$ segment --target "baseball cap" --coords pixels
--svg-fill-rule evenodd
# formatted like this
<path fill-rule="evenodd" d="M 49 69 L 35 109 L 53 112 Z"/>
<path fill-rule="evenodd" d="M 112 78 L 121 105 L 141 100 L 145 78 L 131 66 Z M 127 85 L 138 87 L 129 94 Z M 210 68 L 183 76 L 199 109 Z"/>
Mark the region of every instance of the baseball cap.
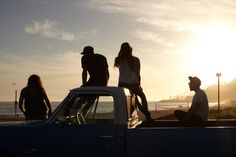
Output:
<path fill-rule="evenodd" d="M 84 47 L 83 52 L 82 50 L 81 54 L 94 53 L 94 48 L 91 46 L 88 46 Z"/>
<path fill-rule="evenodd" d="M 190 76 L 188 77 L 190 81 L 191 82 L 192 82 L 199 86 L 201 85 L 201 81 L 198 77 L 194 76 L 195 77 Z"/>

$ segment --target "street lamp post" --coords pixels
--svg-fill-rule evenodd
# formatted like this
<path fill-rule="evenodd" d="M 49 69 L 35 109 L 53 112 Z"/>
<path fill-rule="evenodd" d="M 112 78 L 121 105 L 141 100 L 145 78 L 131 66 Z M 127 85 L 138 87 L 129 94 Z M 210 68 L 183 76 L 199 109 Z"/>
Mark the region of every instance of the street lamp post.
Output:
<path fill-rule="evenodd" d="M 14 96 L 14 107 L 15 117 L 17 117 L 17 89 L 15 89 Z M 12 83 L 12 85 L 16 85 L 16 83 Z"/>
<path fill-rule="evenodd" d="M 216 75 L 218 78 L 218 114 L 217 118 L 219 119 L 220 111 L 220 79 L 221 73 L 216 73 Z"/>

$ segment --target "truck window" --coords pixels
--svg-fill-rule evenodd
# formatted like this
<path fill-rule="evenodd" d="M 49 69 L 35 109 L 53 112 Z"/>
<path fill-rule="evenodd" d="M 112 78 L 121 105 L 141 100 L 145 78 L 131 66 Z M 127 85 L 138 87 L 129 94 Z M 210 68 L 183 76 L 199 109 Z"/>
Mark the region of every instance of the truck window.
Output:
<path fill-rule="evenodd" d="M 114 104 L 113 97 L 111 96 L 100 96 L 98 97 L 97 97 L 94 103 L 91 107 L 89 111 L 89 112 L 86 113 L 85 118 L 87 122 L 87 124 L 113 124 L 114 122 Z"/>
<path fill-rule="evenodd" d="M 94 95 L 90 94 L 88 95 L 85 94 L 81 95 L 73 95 L 72 97 L 68 98 L 68 100 L 60 111 L 57 120 L 60 116 L 61 119 L 65 118 L 67 123 L 71 125 L 80 125 L 107 124 L 113 124 L 114 122 L 114 104 L 113 97 L 109 95 Z"/>

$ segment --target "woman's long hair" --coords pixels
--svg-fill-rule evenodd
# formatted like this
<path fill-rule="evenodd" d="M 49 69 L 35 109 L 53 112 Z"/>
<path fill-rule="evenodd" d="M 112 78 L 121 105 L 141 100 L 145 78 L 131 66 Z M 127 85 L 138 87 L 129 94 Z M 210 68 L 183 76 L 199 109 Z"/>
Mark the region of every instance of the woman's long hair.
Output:
<path fill-rule="evenodd" d="M 119 65 L 119 61 L 124 60 L 126 61 L 130 68 L 134 70 L 135 69 L 135 65 L 134 61 L 135 63 L 134 56 L 132 54 L 132 48 L 129 44 L 128 42 L 123 42 L 125 43 L 122 43 L 120 50 L 118 54 L 118 55 L 115 60 L 114 67 L 118 67 Z"/>
<path fill-rule="evenodd" d="M 39 76 L 35 74 L 31 75 L 28 79 L 27 87 L 31 90 L 42 92 L 44 91 L 41 80 Z"/>

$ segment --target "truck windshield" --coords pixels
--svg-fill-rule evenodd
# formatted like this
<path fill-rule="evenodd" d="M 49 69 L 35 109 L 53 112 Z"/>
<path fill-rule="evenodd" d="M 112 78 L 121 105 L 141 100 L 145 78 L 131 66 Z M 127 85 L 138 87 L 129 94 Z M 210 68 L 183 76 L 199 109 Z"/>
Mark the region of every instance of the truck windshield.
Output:
<path fill-rule="evenodd" d="M 90 95 L 83 94 L 81 95 L 75 95 L 71 96 L 60 111 L 57 117 L 63 117 L 66 119 L 67 123 L 73 125 L 84 124 L 88 125 L 97 124 L 113 124 L 114 122 L 114 104 L 113 97 L 109 95 L 102 94 L 98 95 Z"/>

